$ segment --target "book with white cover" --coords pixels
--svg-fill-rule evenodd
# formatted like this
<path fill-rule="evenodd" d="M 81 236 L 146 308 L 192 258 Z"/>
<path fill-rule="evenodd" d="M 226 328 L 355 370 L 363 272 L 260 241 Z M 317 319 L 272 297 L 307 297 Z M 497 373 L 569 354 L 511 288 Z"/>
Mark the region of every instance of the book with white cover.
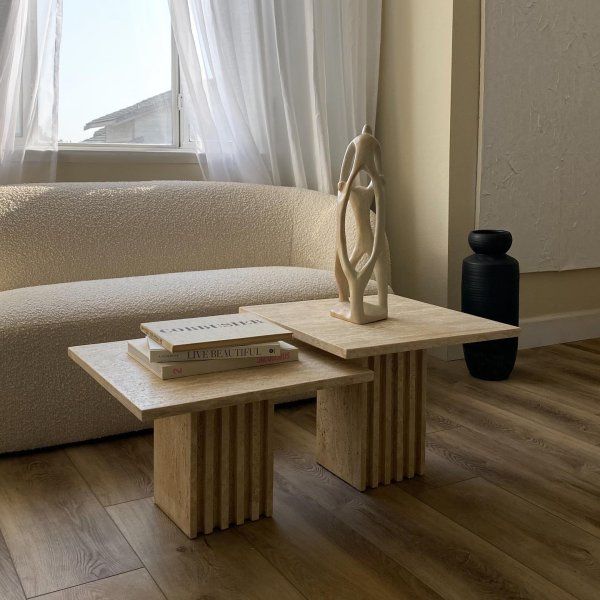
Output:
<path fill-rule="evenodd" d="M 241 346 L 232 346 L 217 348 L 211 348 L 183 351 L 172 353 L 147 336 L 147 340 L 149 352 L 148 357 L 151 362 L 159 363 L 200 360 L 232 359 L 265 356 L 279 356 L 281 351 L 281 347 L 278 342 L 256 344 L 252 344 Z"/>
<path fill-rule="evenodd" d="M 298 360 L 298 349 L 290 344 L 280 341 L 281 347 L 279 356 L 271 356 L 228 359 L 222 359 L 203 361 L 193 361 L 162 363 L 154 363 L 149 360 L 149 349 L 145 338 L 128 341 L 128 354 L 138 362 L 164 380 L 203 374 L 288 362 Z"/>
<path fill-rule="evenodd" d="M 182 319 L 147 323 L 142 323 L 140 327 L 143 333 L 171 352 L 257 343 L 291 340 L 293 336 L 289 330 L 274 324 L 259 316 L 251 313 L 245 313 L 195 318 Z"/>

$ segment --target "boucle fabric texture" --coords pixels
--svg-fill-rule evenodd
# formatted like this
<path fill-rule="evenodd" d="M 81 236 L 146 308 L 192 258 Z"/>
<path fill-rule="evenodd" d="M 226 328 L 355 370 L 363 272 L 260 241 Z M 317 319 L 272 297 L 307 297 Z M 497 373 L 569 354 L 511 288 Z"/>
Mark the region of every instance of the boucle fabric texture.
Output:
<path fill-rule="evenodd" d="M 65 183 L 7 186 L 0 187 L 0 290 L 63 282 L 200 270 L 263 266 L 300 266 L 332 270 L 335 253 L 335 197 L 311 190 L 250 184 L 212 182 L 163 181 L 157 182 L 85 183 Z M 354 239 L 354 222 L 348 210 L 347 231 L 349 243 Z"/>
<path fill-rule="evenodd" d="M 337 292 L 332 270 L 335 248 L 335 197 L 305 190 L 243 184 L 196 182 L 147 182 L 143 183 L 59 184 L 0 187 L 0 321 L 0 452 L 24 450 L 102 437 L 150 426 L 142 424 L 67 357 L 68 346 L 140 337 L 139 324 L 145 321 L 231 313 L 243 305 L 334 297 Z M 353 240 L 353 230 L 350 226 L 348 238 Z"/>

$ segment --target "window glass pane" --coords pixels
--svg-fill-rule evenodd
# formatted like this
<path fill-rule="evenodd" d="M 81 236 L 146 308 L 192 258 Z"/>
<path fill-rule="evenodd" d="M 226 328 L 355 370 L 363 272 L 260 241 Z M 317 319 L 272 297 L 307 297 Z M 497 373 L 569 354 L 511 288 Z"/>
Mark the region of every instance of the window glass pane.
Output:
<path fill-rule="evenodd" d="M 63 28 L 60 55 L 59 141 L 64 143 L 153 144 L 173 144 L 173 136 L 171 36 L 170 19 L 167 0 L 63 0 Z"/>

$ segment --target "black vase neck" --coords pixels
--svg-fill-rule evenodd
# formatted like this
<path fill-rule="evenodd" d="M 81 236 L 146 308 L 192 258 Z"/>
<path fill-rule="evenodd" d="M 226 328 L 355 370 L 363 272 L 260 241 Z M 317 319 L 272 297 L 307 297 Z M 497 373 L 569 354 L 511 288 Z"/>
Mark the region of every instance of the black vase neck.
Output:
<path fill-rule="evenodd" d="M 499 255 L 506 254 L 512 245 L 512 236 L 509 231 L 501 230 L 474 230 L 469 234 L 468 239 L 469 244 L 473 251 L 478 254 Z"/>

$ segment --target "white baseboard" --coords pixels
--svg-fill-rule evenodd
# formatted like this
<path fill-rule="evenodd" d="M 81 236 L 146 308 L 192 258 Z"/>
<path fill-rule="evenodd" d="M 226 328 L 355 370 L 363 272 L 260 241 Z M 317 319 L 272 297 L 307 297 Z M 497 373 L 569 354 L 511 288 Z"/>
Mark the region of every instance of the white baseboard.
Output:
<path fill-rule="evenodd" d="M 530 348 L 600 337 L 600 308 L 591 310 L 579 311 L 523 319 L 521 323 L 521 333 L 519 337 L 519 348 Z"/>
<path fill-rule="evenodd" d="M 522 319 L 520 324 L 521 330 L 519 338 L 519 349 L 525 349 L 600 337 L 600 309 L 593 310 L 577 311 Z M 448 361 L 463 359 L 462 346 L 449 346 L 445 348 L 435 348 L 428 351 L 432 356 Z"/>

